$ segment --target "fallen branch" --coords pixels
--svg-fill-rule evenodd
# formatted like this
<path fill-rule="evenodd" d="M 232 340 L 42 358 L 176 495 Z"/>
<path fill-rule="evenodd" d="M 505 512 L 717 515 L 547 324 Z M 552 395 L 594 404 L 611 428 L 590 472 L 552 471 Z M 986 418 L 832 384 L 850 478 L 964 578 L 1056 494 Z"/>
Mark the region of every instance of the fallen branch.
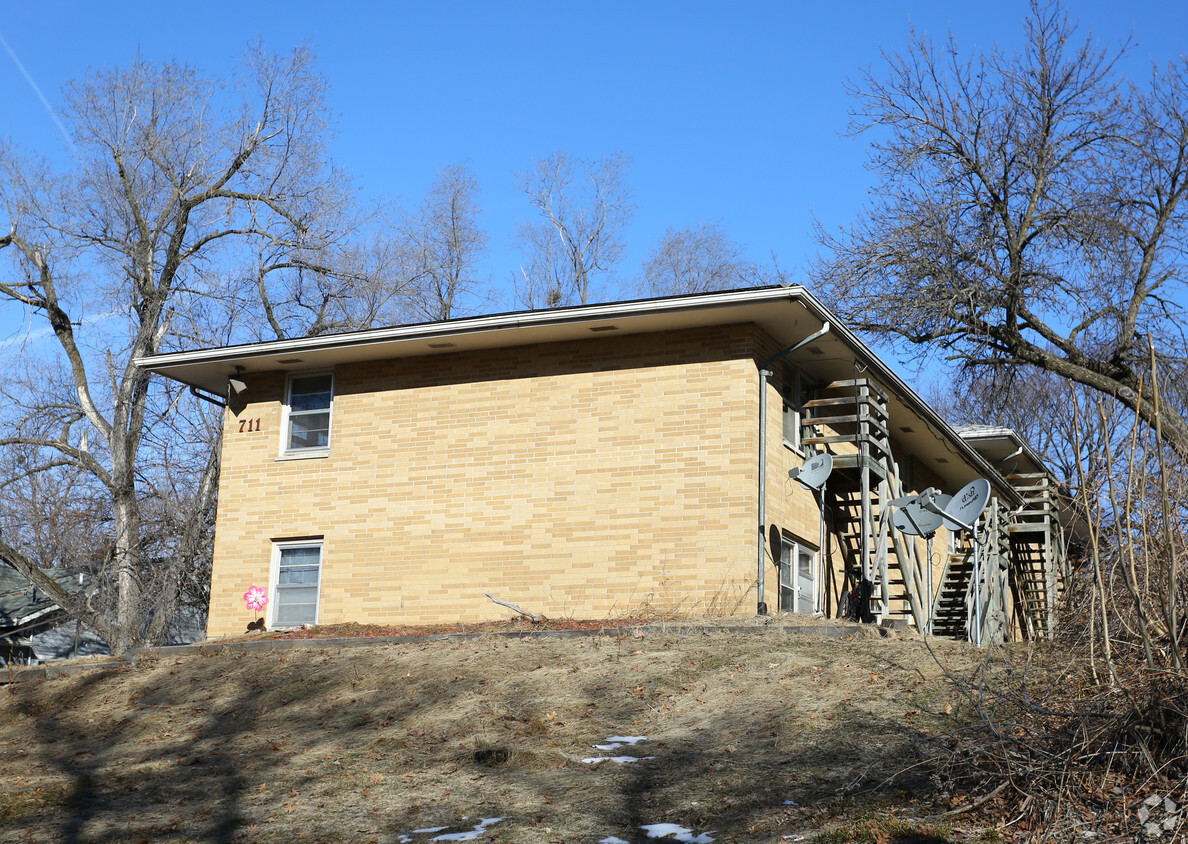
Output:
<path fill-rule="evenodd" d="M 978 808 L 988 802 L 1000 793 L 1009 783 L 1009 781 L 1004 781 L 987 794 L 970 803 L 951 810 L 927 817 L 930 820 L 940 819 L 958 815 Z"/>
<path fill-rule="evenodd" d="M 546 620 L 545 616 L 525 610 L 513 603 L 499 599 L 488 592 L 486 596 L 495 603 L 508 608 L 522 615 L 527 617 L 534 623 L 539 623 Z"/>

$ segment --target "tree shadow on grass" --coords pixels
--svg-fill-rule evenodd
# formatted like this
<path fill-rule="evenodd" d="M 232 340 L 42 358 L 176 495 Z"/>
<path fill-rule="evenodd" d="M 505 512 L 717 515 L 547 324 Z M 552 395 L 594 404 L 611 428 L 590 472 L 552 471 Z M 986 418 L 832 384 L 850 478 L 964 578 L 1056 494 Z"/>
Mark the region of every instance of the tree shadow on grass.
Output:
<path fill-rule="evenodd" d="M 865 801 L 881 787 L 895 799 L 922 782 L 888 777 L 903 767 L 918 728 L 898 715 L 873 715 L 848 702 L 817 712 L 804 677 L 763 696 L 769 652 L 719 643 L 709 656 L 693 656 L 690 640 L 656 638 L 645 642 L 513 642 L 488 639 L 342 650 L 313 648 L 262 653 L 216 648 L 183 657 L 147 657 L 124 673 L 80 676 L 13 693 L 34 734 L 26 738 L 31 752 L 70 783 L 70 795 L 40 815 L 21 818 L 29 832 L 64 841 L 262 841 L 323 840 L 398 841 L 421 828 L 473 829 L 479 817 L 506 817 L 482 832 L 489 840 L 599 840 L 609 835 L 643 842 L 642 825 L 669 822 L 700 833 L 715 829 L 717 841 L 771 840 L 774 835 L 806 830 L 833 800 Z M 591 747 L 614 735 L 646 735 L 640 744 L 606 752 Z M 629 763 L 584 764 L 582 758 L 621 753 L 655 758 Z M 695 670 L 681 667 L 695 658 L 702 664 Z"/>

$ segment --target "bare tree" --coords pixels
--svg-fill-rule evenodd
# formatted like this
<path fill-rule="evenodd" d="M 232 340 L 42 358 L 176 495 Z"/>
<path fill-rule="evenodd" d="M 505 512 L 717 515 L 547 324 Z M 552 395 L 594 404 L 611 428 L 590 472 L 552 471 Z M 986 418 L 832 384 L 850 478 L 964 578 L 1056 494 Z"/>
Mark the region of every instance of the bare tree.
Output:
<path fill-rule="evenodd" d="M 282 339 L 293 336 L 311 336 L 362 329 L 404 321 L 405 297 L 414 284 L 406 272 L 407 266 L 396 227 L 377 217 L 374 228 L 379 229 L 370 240 L 343 240 L 318 246 L 319 255 L 294 255 L 290 243 L 265 243 L 243 263 L 248 269 L 239 296 L 245 300 L 243 310 L 251 311 L 262 306 L 264 318 L 257 333 L 263 339 Z M 338 237 L 347 237 L 357 229 L 360 220 L 344 220 Z M 342 210 L 332 201 L 327 207 L 327 217 Z M 326 219 L 327 231 L 334 223 Z"/>
<path fill-rule="evenodd" d="M 517 293 L 522 303 L 531 308 L 589 302 L 596 291 L 595 281 L 617 262 L 624 248 L 623 235 L 634 209 L 625 180 L 629 159 L 618 154 L 597 160 L 576 159 L 563 151 L 538 161 L 532 170 L 518 175 L 519 185 L 544 220 L 520 224 L 518 239 L 526 258 L 517 281 Z"/>
<path fill-rule="evenodd" d="M 952 384 L 934 385 L 924 391 L 926 400 L 953 425 L 1006 427 L 1013 430 L 1041 456 L 1060 483 L 1070 490 L 1075 488 L 1079 459 L 1083 464 L 1101 462 L 1103 450 L 1108 448 L 1117 456 L 1123 450 L 1125 437 L 1122 433 L 1134 416 L 1116 403 L 1110 403 L 1105 419 L 1099 415 L 1097 404 L 1101 394 L 1046 371 L 1029 367 L 983 373 L 981 377 L 960 380 Z M 997 467 L 1010 472 L 1010 464 Z"/>
<path fill-rule="evenodd" d="M 477 266 L 487 251 L 488 235 L 479 225 L 479 184 L 471 170 L 461 165 L 451 165 L 444 168 L 415 213 L 406 216 L 400 228 L 404 248 L 407 252 L 405 275 L 409 278 L 407 297 L 417 318 L 431 320 L 446 320 L 455 315 L 463 298 L 482 301 L 481 289 L 491 280 L 477 275 Z"/>
<path fill-rule="evenodd" d="M 657 245 L 644 261 L 641 280 L 637 283 L 637 292 L 647 295 L 675 295 L 724 290 L 766 283 L 766 275 L 759 266 L 745 257 L 742 247 L 730 238 L 718 223 L 710 222 L 679 229 L 668 229 Z"/>
<path fill-rule="evenodd" d="M 1022 54 L 974 53 L 963 60 L 953 40 L 939 49 L 925 36 L 914 34 L 906 53 L 887 55 L 882 75 L 867 72 L 851 90 L 857 101 L 851 130 L 873 132 L 871 167 L 883 180 L 864 216 L 849 230 L 818 233 L 828 252 L 811 273 L 841 317 L 909 345 L 929 344 L 970 370 L 1034 366 L 1112 397 L 1154 425 L 1152 383 L 1143 380 L 1148 337 L 1154 342 L 1168 387 L 1183 375 L 1188 346 L 1181 330 L 1186 276 L 1184 195 L 1188 188 L 1188 56 L 1154 71 L 1146 88 L 1126 83 L 1117 64 L 1126 47 L 1110 52 L 1086 38 L 1082 43 L 1059 4 L 1033 2 Z M 1163 404 L 1162 437 L 1183 456 L 1188 456 L 1188 426 L 1183 409 Z"/>
<path fill-rule="evenodd" d="M 253 337 L 264 324 L 276 335 L 301 334 L 352 319 L 351 286 L 373 284 L 351 242 L 362 224 L 352 211 L 345 176 L 327 161 L 323 85 L 309 52 L 301 48 L 282 58 L 255 48 L 246 55 L 232 80 L 213 79 L 188 66 L 137 61 L 127 68 L 102 70 L 66 87 L 66 117 L 79 158 L 71 170 L 59 173 L 46 162 L 8 146 L 0 150 L 0 270 L 0 300 L 30 311 L 52 337 L 31 352 L 53 358 L 1 412 L 7 462 L 27 484 L 37 477 L 61 477 L 90 490 L 89 543 L 101 538 L 100 584 L 111 584 L 106 595 L 70 595 L 46 574 L 62 557 L 26 531 L 6 528 L 0 540 L 0 556 L 106 639 L 117 653 L 161 637 L 188 575 L 206 553 L 218 473 L 217 451 L 211 448 L 217 416 L 178 417 L 185 398 L 135 366 L 134 359 L 165 350 Z"/>

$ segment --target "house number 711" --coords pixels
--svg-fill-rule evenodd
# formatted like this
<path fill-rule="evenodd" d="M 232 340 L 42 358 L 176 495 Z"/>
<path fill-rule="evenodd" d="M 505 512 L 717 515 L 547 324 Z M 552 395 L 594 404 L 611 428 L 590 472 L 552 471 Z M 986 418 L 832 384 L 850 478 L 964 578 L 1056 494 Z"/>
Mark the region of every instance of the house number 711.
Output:
<path fill-rule="evenodd" d="M 244 432 L 261 431 L 261 421 L 260 417 L 255 419 L 245 419 L 239 421 L 239 432 L 242 433 Z"/>

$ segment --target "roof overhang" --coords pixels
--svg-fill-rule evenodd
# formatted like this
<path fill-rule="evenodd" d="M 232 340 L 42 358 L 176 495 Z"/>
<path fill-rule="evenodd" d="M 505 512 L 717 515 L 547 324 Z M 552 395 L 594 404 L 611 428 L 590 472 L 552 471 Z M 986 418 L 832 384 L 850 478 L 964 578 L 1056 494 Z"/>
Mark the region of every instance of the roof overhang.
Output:
<path fill-rule="evenodd" d="M 957 487 L 979 476 L 988 478 L 1005 498 L 1017 505 L 1021 499 L 988 463 L 846 326 L 802 286 L 783 286 L 482 316 L 340 334 L 157 355 L 135 359 L 135 365 L 220 397 L 227 395 L 228 379 L 239 373 L 330 368 L 358 362 L 461 352 L 753 322 L 783 347 L 792 346 L 830 322 L 830 332 L 789 358 L 817 378 L 852 378 L 858 372 L 868 372 L 888 390 L 894 437 L 931 464 L 929 468 Z"/>
<path fill-rule="evenodd" d="M 370 360 L 399 358 L 654 332 L 739 323 L 755 322 L 778 340 L 796 341 L 798 330 L 810 315 L 802 301 L 803 288 L 771 288 L 509 313 L 338 334 L 158 355 L 136 359 L 138 366 L 217 395 L 225 395 L 228 378 L 236 373 L 323 368 Z"/>
<path fill-rule="evenodd" d="M 1010 428 L 993 426 L 954 426 L 954 429 L 963 440 L 971 444 L 1003 474 L 1008 475 L 1015 473 L 1047 473 L 1047 468 L 1042 458 L 1017 432 Z"/>

